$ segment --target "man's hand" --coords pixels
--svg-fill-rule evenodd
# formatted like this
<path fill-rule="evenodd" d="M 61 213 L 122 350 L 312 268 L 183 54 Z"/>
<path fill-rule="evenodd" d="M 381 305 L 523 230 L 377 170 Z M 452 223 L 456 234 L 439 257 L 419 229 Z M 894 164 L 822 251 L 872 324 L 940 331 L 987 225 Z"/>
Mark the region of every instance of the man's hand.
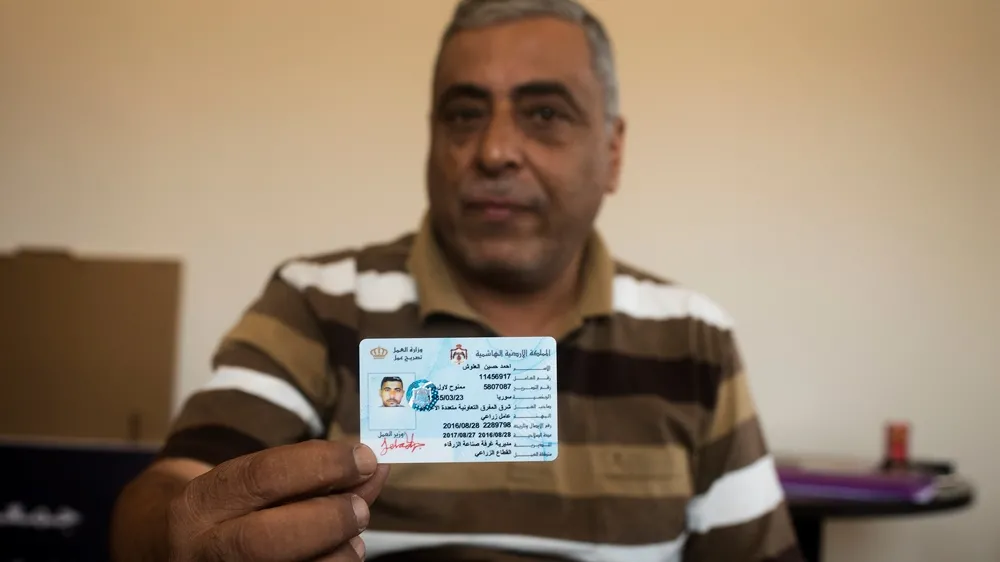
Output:
<path fill-rule="evenodd" d="M 369 523 L 369 506 L 379 494 L 388 474 L 388 466 L 378 466 L 375 456 L 367 446 L 341 442 L 311 441 L 270 449 L 228 461 L 192 480 L 172 502 L 168 511 L 170 560 L 197 561 L 240 560 L 266 562 L 284 562 L 311 560 L 346 562 L 364 560 L 364 546 L 359 534 Z"/>

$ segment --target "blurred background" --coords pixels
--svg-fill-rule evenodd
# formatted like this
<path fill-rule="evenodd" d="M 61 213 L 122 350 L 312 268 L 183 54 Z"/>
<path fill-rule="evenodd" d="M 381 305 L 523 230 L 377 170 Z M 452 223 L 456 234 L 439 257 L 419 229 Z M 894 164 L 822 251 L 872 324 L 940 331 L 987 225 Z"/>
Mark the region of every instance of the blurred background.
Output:
<path fill-rule="evenodd" d="M 1000 295 L 1000 2 L 993 0 L 679 1 L 589 0 L 615 41 L 628 132 L 622 191 L 607 203 L 598 225 L 620 257 L 709 294 L 734 315 L 771 445 L 777 451 L 875 457 L 883 452 L 883 424 L 891 418 L 910 421 L 912 454 L 951 460 L 978 489 L 974 508 L 930 517 L 830 522 L 823 559 L 836 562 L 1000 561 L 1000 447 L 994 433 L 1000 425 Z M 39 247 L 64 249 L 83 257 L 177 261 L 176 346 L 169 347 L 163 398 L 171 412 L 210 375 L 209 358 L 220 337 L 261 288 L 272 267 L 289 256 L 384 240 L 415 228 L 424 207 L 423 179 L 431 66 L 440 34 L 454 4 L 451 0 L 404 1 L 126 0 L 0 0 L 0 252 Z M 22 374 L 4 371 L 4 387 Z M 5 317 L 5 332 L 19 327 Z"/>

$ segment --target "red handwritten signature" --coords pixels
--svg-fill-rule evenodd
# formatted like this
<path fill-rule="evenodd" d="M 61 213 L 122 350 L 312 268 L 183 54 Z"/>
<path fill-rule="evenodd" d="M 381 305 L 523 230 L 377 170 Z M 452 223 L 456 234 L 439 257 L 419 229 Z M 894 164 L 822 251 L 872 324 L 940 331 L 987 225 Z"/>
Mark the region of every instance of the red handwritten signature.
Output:
<path fill-rule="evenodd" d="M 404 441 L 401 441 L 396 437 L 392 443 L 388 442 L 387 438 L 383 438 L 380 454 L 384 456 L 389 451 L 397 449 L 409 449 L 411 453 L 425 447 L 425 443 L 414 441 L 414 434 L 410 433 L 408 438 Z"/>

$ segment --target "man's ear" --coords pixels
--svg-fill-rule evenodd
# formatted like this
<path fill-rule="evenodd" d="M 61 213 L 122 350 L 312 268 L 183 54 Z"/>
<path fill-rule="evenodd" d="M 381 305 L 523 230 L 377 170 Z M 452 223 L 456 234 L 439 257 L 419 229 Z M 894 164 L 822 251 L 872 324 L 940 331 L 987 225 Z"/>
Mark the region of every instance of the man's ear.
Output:
<path fill-rule="evenodd" d="M 609 173 L 606 194 L 613 194 L 617 192 L 619 187 L 625 137 L 625 120 L 621 117 L 616 117 L 613 122 L 609 125 L 610 129 L 608 150 L 610 151 L 609 164 Z"/>

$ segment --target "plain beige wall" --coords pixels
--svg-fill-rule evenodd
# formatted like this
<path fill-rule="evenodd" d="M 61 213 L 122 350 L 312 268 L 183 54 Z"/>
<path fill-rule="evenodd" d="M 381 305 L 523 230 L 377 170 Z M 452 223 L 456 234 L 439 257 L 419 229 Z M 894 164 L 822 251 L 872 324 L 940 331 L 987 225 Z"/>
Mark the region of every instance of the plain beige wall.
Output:
<path fill-rule="evenodd" d="M 891 416 L 913 420 L 915 453 L 953 458 L 978 484 L 981 497 L 974 511 L 928 518 L 830 525 L 830 562 L 975 562 L 1000 560 L 1000 450 L 995 432 L 1000 425 L 997 280 L 1000 276 L 1000 4 L 994 0 L 831 0 L 766 2 L 593 0 L 617 43 L 625 112 L 630 119 L 623 193 L 610 201 L 599 223 L 620 255 L 711 294 L 736 316 L 771 443 L 776 449 L 872 455 L 880 452 L 882 423 Z M 211 350 L 280 258 L 391 237 L 414 226 L 423 208 L 422 174 L 431 58 L 452 1 L 114 0 L 0 0 L 0 247 L 54 243 L 86 252 L 181 256 L 185 266 L 178 402 L 208 377 Z"/>

